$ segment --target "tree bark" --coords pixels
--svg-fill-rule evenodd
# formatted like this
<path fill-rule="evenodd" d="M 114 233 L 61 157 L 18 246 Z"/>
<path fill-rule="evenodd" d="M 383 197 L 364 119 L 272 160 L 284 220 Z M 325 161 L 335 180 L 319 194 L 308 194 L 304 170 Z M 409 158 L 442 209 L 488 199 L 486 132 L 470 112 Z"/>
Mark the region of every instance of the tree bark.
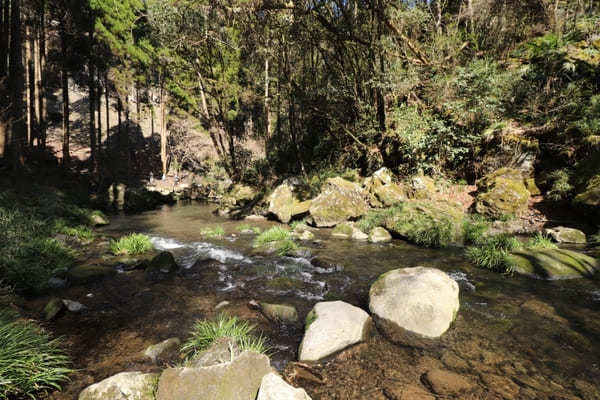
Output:
<path fill-rule="evenodd" d="M 36 114 L 36 107 L 37 103 L 36 92 L 35 51 L 34 34 L 29 26 L 26 26 L 25 49 L 25 63 L 27 70 L 26 76 L 27 92 L 27 129 L 28 141 L 30 148 L 33 148 L 36 134 L 36 123 L 37 119 Z"/>
<path fill-rule="evenodd" d="M 21 0 L 11 0 L 11 17 L 10 46 L 9 75 L 8 84 L 10 100 L 9 123 L 10 127 L 7 142 L 11 155 L 11 161 L 12 167 L 16 170 L 24 165 L 24 152 L 25 144 L 27 139 L 25 122 L 23 113 L 24 109 L 23 103 L 25 72 L 23 64 L 22 52 L 21 15 Z"/>
<path fill-rule="evenodd" d="M 39 23 L 38 50 L 38 63 L 37 67 L 38 75 L 38 110 L 39 146 L 44 150 L 46 146 L 47 126 L 47 96 L 48 94 L 46 88 L 46 25 L 45 0 L 41 0 L 39 14 L 40 18 Z"/>
<path fill-rule="evenodd" d="M 266 118 L 266 125 L 265 148 L 265 158 L 268 158 L 269 149 L 269 145 L 270 139 L 272 135 L 272 131 L 271 124 L 272 126 L 270 107 L 270 93 L 269 88 L 270 84 L 269 75 L 269 59 L 267 56 L 265 59 L 265 96 L 264 103 Z"/>
<path fill-rule="evenodd" d="M 108 149 L 110 138 L 110 112 L 109 114 L 110 107 L 109 84 L 108 76 L 108 72 L 105 72 L 104 78 L 105 86 L 105 90 L 104 92 L 105 96 L 105 100 L 106 128 L 106 146 Z"/>
<path fill-rule="evenodd" d="M 63 156 L 63 163 L 65 166 L 69 164 L 70 158 L 70 127 L 69 84 L 69 79 L 67 62 L 66 45 L 63 38 L 62 50 L 63 54 L 62 72 L 61 74 L 63 109 L 62 123 L 63 137 L 63 144 L 62 148 Z"/>
<path fill-rule="evenodd" d="M 90 59 L 88 62 L 88 90 L 89 112 L 89 128 L 91 155 L 91 160 L 95 170 L 95 168 L 97 161 L 96 137 L 95 118 L 95 109 L 96 111 L 95 102 L 96 97 L 95 92 L 95 68 L 92 60 Z"/>
<path fill-rule="evenodd" d="M 0 10 L 2 22 L 0 33 L 0 78 L 5 77 L 8 72 L 9 39 L 10 35 L 10 0 L 0 0 L 0 4 L 1 8 Z"/>
<path fill-rule="evenodd" d="M 101 110 L 102 96 L 101 73 L 98 67 L 97 74 L 96 88 L 97 102 L 96 104 L 97 108 L 97 149 L 100 154 L 102 144 L 102 119 Z"/>
<path fill-rule="evenodd" d="M 162 86 L 162 81 L 161 84 L 159 96 L 160 106 L 160 152 L 162 168 L 162 174 L 164 178 L 167 173 L 168 162 L 167 157 L 167 140 L 166 117 L 166 108 L 165 104 L 166 100 L 166 95 Z"/>

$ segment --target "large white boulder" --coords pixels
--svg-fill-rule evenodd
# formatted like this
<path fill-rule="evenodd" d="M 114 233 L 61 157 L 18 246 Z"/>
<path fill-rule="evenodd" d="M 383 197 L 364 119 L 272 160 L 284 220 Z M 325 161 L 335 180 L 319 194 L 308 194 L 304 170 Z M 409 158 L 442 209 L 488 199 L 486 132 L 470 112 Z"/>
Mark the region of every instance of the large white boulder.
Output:
<path fill-rule="evenodd" d="M 154 400 L 153 392 L 156 381 L 157 374 L 147 374 L 140 372 L 123 372 L 103 380 L 88 387 L 81 392 L 79 396 L 79 400 Z"/>
<path fill-rule="evenodd" d="M 430 339 L 437 338 L 447 331 L 459 311 L 459 285 L 445 273 L 433 268 L 416 267 L 392 270 L 380 276 L 378 280 L 371 286 L 369 307 L 376 321 L 390 339 L 399 342 L 411 345 L 423 338 Z"/>
<path fill-rule="evenodd" d="M 299 350 L 299 361 L 319 361 L 363 340 L 368 332 L 371 319 L 365 311 L 342 301 L 318 302 L 306 318 L 306 331 Z"/>
<path fill-rule="evenodd" d="M 276 373 L 272 372 L 264 376 L 262 380 L 257 400 L 312 400 L 305 391 L 306 390 L 299 388 L 295 388 L 287 383 Z"/>

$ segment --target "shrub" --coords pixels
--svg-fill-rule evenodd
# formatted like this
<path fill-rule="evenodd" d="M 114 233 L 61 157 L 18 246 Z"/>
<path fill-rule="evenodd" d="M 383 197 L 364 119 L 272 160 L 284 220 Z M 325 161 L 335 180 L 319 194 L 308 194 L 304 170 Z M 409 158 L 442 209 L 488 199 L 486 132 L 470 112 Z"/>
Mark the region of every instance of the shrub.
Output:
<path fill-rule="evenodd" d="M 521 242 L 517 239 L 508 235 L 500 234 L 501 235 L 491 236 L 482 241 L 476 246 L 467 248 L 466 255 L 468 259 L 479 267 L 501 272 L 505 272 L 509 273 L 513 270 L 507 261 L 507 257 L 509 253 L 522 247 Z"/>
<path fill-rule="evenodd" d="M 232 317 L 221 314 L 213 321 L 197 321 L 194 325 L 191 331 L 191 336 L 182 346 L 181 351 L 188 359 L 205 350 L 214 342 L 220 338 L 229 338 L 235 340 L 241 352 L 248 350 L 263 354 L 268 353 L 267 339 L 263 336 L 255 336 L 253 333 L 255 327 L 247 322 L 238 320 L 236 316 Z"/>
<path fill-rule="evenodd" d="M 141 254 L 153 249 L 153 246 L 148 235 L 134 233 L 127 236 L 122 237 L 115 241 L 111 241 L 110 248 L 111 252 L 116 255 L 136 255 Z"/>
<path fill-rule="evenodd" d="M 526 245 L 527 248 L 538 249 L 555 249 L 559 247 L 547 236 L 540 233 L 538 233 L 529 239 Z"/>
<path fill-rule="evenodd" d="M 218 239 L 224 237 L 225 235 L 225 230 L 221 227 L 206 227 L 201 230 L 200 234 L 205 237 L 214 239 Z"/>
<path fill-rule="evenodd" d="M 372 229 L 379 226 L 383 226 L 385 220 L 389 213 L 386 209 L 383 211 L 370 211 L 359 219 L 356 224 L 356 227 L 365 233 L 369 233 Z"/>
<path fill-rule="evenodd" d="M 549 174 L 546 181 L 550 184 L 550 188 L 545 196 L 552 201 L 561 201 L 567 199 L 574 187 L 570 183 L 570 174 L 568 170 L 564 169 L 559 169 L 561 170 L 556 170 Z"/>
<path fill-rule="evenodd" d="M 60 390 L 60 384 L 68 379 L 68 374 L 72 372 L 69 366 L 69 360 L 60 347 L 60 341 L 52 338 L 38 326 L 30 322 L 15 321 L 14 316 L 7 312 L 0 310 L 0 399 L 18 398 L 25 397 L 34 398 L 37 393 L 47 390 L 55 389 Z"/>

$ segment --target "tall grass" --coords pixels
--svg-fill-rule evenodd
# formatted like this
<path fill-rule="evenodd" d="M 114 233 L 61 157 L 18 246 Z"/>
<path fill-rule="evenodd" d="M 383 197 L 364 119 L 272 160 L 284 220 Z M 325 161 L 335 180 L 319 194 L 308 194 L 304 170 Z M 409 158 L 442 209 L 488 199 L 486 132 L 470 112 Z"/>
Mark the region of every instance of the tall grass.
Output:
<path fill-rule="evenodd" d="M 143 234 L 135 233 L 120 238 L 116 240 L 111 241 L 110 245 L 110 249 L 113 254 L 118 255 L 137 255 L 142 254 L 154 248 L 148 236 Z"/>
<path fill-rule="evenodd" d="M 537 233 L 536 235 L 530 238 L 526 244 L 526 248 L 539 249 L 555 249 L 559 247 L 547 236 L 541 233 Z"/>
<path fill-rule="evenodd" d="M 486 232 L 491 228 L 491 223 L 483 217 L 479 216 L 473 216 L 465 221 L 464 230 L 465 243 L 470 244 L 476 245 L 484 242 L 486 238 Z"/>
<path fill-rule="evenodd" d="M 68 380 L 68 374 L 72 372 L 68 358 L 62 350 L 60 341 L 52 338 L 34 323 L 17 321 L 11 313 L 0 310 L 0 400 L 26 397 L 34 399 L 38 393 L 48 390 L 60 390 L 62 383 Z"/>
<path fill-rule="evenodd" d="M 240 320 L 236 316 L 231 317 L 221 313 L 215 320 L 210 321 L 197 321 L 194 325 L 191 331 L 191 337 L 181 346 L 181 351 L 184 356 L 189 359 L 195 355 L 205 350 L 218 339 L 223 338 L 230 338 L 236 342 L 240 352 L 248 350 L 262 354 L 266 354 L 269 349 L 267 343 L 267 339 L 263 336 L 257 336 L 253 334 L 255 326 Z"/>
<path fill-rule="evenodd" d="M 200 234 L 205 237 L 215 239 L 219 239 L 224 237 L 225 235 L 225 230 L 221 227 L 206 227 L 201 230 Z"/>
<path fill-rule="evenodd" d="M 510 252 L 517 250 L 523 246 L 521 242 L 517 239 L 508 235 L 500 234 L 501 235 L 491 236 L 482 241 L 476 246 L 467 248 L 466 255 L 468 259 L 479 267 L 496 271 L 509 273 L 512 272 L 512 268 L 508 262 L 507 257 Z"/>
<path fill-rule="evenodd" d="M 264 246 L 274 246 L 278 255 L 283 256 L 299 249 L 299 246 L 292 240 L 290 232 L 288 228 L 276 226 L 265 231 L 258 235 L 254 241 L 253 246 L 255 249 Z"/>

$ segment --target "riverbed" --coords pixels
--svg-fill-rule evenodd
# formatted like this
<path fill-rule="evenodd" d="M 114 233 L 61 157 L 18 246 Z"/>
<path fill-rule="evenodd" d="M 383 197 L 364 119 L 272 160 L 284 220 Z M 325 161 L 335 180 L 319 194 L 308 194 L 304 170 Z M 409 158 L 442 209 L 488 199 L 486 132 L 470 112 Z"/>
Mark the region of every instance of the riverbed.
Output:
<path fill-rule="evenodd" d="M 82 388 L 116 373 L 128 370 L 158 371 L 165 366 L 153 366 L 138 355 L 146 346 L 174 336 L 185 340 L 192 325 L 197 319 L 212 318 L 221 312 L 233 314 L 256 325 L 257 331 L 269 337 L 273 365 L 280 371 L 289 373 L 303 334 L 302 325 L 272 323 L 247 305 L 250 300 L 292 304 L 298 309 L 301 319 L 319 301 L 342 300 L 368 310 L 368 293 L 371 283 L 381 274 L 392 269 L 418 266 L 433 267 L 445 271 L 459 283 L 461 308 L 456 322 L 432 349 L 412 349 L 391 344 L 374 329 L 366 342 L 313 369 L 320 375 L 318 380 L 297 380 L 314 399 L 388 399 L 401 396 L 403 388 L 424 389 L 422 375 L 432 369 L 443 369 L 460 374 L 472 385 L 467 395 L 445 395 L 437 398 L 508 399 L 600 399 L 600 282 L 596 280 L 541 281 L 517 276 L 507 276 L 476 268 L 463 258 L 463 248 L 424 249 L 399 240 L 384 245 L 330 238 L 330 230 L 315 230 L 317 241 L 304 244 L 308 251 L 296 257 L 252 256 L 252 242 L 255 236 L 238 232 L 237 227 L 243 223 L 266 230 L 276 222 L 233 221 L 213 215 L 214 205 L 195 204 L 168 206 L 142 214 L 113 216 L 110 224 L 99 233 L 111 236 L 137 231 L 149 235 L 157 249 L 172 252 L 182 269 L 175 278 L 157 283 L 146 282 L 142 271 L 122 271 L 113 278 L 65 290 L 59 296 L 80 302 L 86 306 L 84 312 L 67 314 L 47 327 L 63 337 L 78 371 L 64 392 L 52 395 L 57 399 L 75 398 Z M 205 227 L 222 227 L 227 234 L 221 239 L 204 239 L 200 232 Z M 335 264 L 335 269 L 315 266 L 314 257 L 326 258 Z M 230 303 L 216 311 L 215 306 L 225 301 Z"/>

